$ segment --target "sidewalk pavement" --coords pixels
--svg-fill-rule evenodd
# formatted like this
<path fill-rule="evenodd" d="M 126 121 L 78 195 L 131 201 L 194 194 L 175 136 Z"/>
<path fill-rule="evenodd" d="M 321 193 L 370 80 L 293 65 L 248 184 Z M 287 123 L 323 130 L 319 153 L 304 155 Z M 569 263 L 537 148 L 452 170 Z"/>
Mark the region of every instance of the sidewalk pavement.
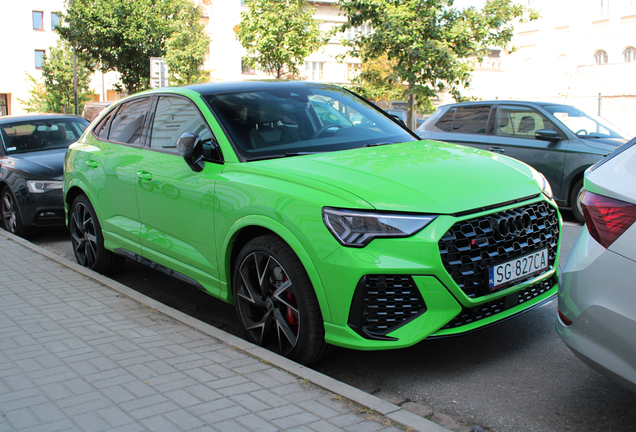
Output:
<path fill-rule="evenodd" d="M 0 432 L 71 431 L 339 431 L 397 432 L 404 429 L 428 432 L 449 432 L 444 428 L 395 405 L 314 371 L 172 309 L 118 283 L 8 233 L 0 232 Z"/>

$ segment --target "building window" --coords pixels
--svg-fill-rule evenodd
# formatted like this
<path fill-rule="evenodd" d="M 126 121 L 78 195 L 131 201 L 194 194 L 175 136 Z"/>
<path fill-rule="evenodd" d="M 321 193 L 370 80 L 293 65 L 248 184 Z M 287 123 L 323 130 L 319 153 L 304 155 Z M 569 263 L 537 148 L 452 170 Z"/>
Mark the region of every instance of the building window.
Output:
<path fill-rule="evenodd" d="M 41 11 L 34 11 L 32 12 L 33 24 L 33 29 L 36 30 L 43 30 L 43 12 Z"/>
<path fill-rule="evenodd" d="M 8 114 L 7 103 L 7 94 L 0 94 L 0 116 L 4 116 Z"/>
<path fill-rule="evenodd" d="M 636 60 L 636 48 L 632 47 L 629 47 L 625 49 L 623 53 L 625 62 L 635 62 Z"/>
<path fill-rule="evenodd" d="M 322 80 L 323 78 L 323 68 L 324 62 L 305 62 L 305 76 L 307 80 L 313 81 Z"/>
<path fill-rule="evenodd" d="M 353 28 L 349 28 L 347 31 L 347 38 L 348 40 L 352 40 L 361 35 L 364 36 L 368 34 L 372 33 L 372 27 L 369 25 L 364 25 L 357 27 Z"/>
<path fill-rule="evenodd" d="M 595 63 L 598 65 L 603 65 L 608 64 L 608 57 L 607 53 L 603 50 L 598 50 L 594 55 Z"/>
<path fill-rule="evenodd" d="M 35 50 L 35 65 L 36 69 L 41 69 L 42 67 L 43 62 L 45 53 L 45 50 Z"/>
<path fill-rule="evenodd" d="M 359 63 L 347 63 L 347 81 L 351 82 L 352 81 L 358 76 L 361 70 L 361 64 Z"/>
<path fill-rule="evenodd" d="M 54 30 L 57 26 L 59 22 L 60 18 L 60 14 L 57 12 L 52 12 L 51 15 L 51 29 Z"/>
<path fill-rule="evenodd" d="M 241 61 L 241 66 L 242 74 L 256 74 L 256 70 L 254 69 L 246 62 L 245 58 L 242 58 Z"/>

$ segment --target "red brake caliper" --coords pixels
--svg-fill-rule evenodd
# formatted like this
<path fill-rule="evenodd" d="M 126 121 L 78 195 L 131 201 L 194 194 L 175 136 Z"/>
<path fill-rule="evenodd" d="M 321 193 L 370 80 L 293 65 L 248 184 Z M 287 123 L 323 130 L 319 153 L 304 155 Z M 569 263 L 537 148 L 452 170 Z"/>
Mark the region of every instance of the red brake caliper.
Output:
<path fill-rule="evenodd" d="M 286 320 L 290 326 L 292 326 L 295 330 L 298 325 L 298 321 L 296 316 L 294 316 L 293 311 L 291 307 L 287 306 Z M 296 300 L 294 295 L 290 293 L 285 293 L 285 297 L 287 301 L 289 301 L 290 304 L 297 305 Z"/>

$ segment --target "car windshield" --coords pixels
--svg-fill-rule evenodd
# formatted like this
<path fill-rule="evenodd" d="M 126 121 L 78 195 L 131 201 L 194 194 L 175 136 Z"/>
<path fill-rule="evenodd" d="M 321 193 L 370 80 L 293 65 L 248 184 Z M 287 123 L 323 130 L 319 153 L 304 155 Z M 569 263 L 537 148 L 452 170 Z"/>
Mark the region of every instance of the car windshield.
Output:
<path fill-rule="evenodd" d="M 568 106 L 548 105 L 543 107 L 551 113 L 576 135 L 582 138 L 627 138 L 627 134 L 600 117 L 595 115 L 586 113 L 574 107 Z"/>
<path fill-rule="evenodd" d="M 413 141 L 417 139 L 395 122 L 358 97 L 339 87 L 327 85 L 290 83 L 288 87 L 282 86 L 272 89 L 226 93 L 204 96 L 227 130 L 234 142 L 237 150 L 246 161 L 350 149 L 358 147 Z"/>
<path fill-rule="evenodd" d="M 40 120 L 18 121 L 11 123 L 7 123 L 0 125 L 0 133 L 4 149 L 7 154 L 12 154 L 39 151 L 62 148 L 66 148 L 72 143 L 78 140 L 89 123 L 83 119 L 38 119 Z"/>

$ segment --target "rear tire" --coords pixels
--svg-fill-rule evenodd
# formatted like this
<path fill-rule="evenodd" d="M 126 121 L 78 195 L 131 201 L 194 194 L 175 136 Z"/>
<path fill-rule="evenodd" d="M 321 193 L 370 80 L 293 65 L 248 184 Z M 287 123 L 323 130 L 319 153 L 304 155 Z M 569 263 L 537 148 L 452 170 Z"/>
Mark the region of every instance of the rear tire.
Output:
<path fill-rule="evenodd" d="M 1 206 L 2 210 L 2 219 L 3 227 L 6 231 L 29 240 L 34 234 L 36 230 L 32 227 L 28 227 L 23 224 L 21 212 L 17 203 L 15 197 L 8 186 L 6 186 L 2 189 L 1 198 L 2 202 Z"/>
<path fill-rule="evenodd" d="M 308 365 L 317 362 L 328 354 L 333 347 L 324 341 L 324 324 L 319 305 L 311 282 L 300 260 L 291 248 L 279 236 L 268 234 L 252 240 L 240 251 L 233 269 L 232 287 L 237 313 L 244 332 L 251 342 L 274 351 L 297 362 Z"/>
<path fill-rule="evenodd" d="M 585 219 L 580 201 L 580 197 L 584 191 L 583 186 L 583 179 L 579 179 L 575 184 L 571 192 L 570 201 L 570 206 L 573 214 L 577 221 L 581 223 L 585 223 Z"/>
<path fill-rule="evenodd" d="M 82 194 L 74 199 L 69 216 L 69 227 L 73 249 L 77 262 L 81 265 L 102 274 L 107 275 L 115 273 L 122 269 L 125 261 L 124 257 L 105 249 L 103 236 L 101 226 L 94 210 L 87 196 Z"/>

